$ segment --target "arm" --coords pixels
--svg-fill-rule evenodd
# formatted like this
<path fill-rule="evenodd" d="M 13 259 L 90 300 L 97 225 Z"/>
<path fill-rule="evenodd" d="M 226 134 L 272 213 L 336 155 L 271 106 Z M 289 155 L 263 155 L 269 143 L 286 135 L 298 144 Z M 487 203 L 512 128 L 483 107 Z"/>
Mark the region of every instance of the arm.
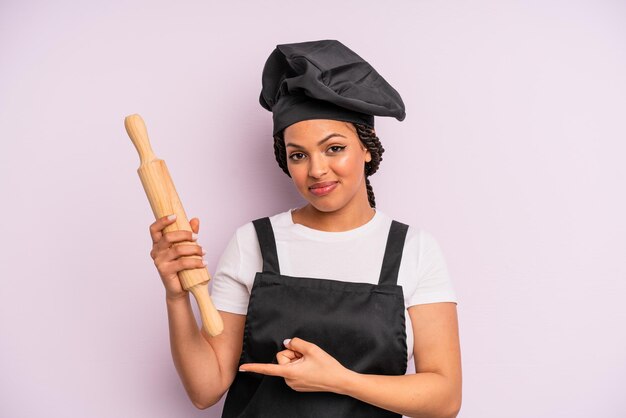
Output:
<path fill-rule="evenodd" d="M 183 290 L 177 272 L 189 268 L 204 268 L 201 260 L 182 256 L 204 254 L 200 245 L 181 245 L 173 247 L 176 242 L 195 240 L 190 231 L 176 231 L 164 233 L 164 228 L 175 220 L 167 217 L 162 217 L 149 226 L 153 244 L 151 254 L 165 287 L 169 329 L 170 345 L 173 361 L 182 383 L 192 403 L 202 410 L 217 403 L 235 378 L 237 365 L 241 356 L 243 333 L 246 315 L 219 311 L 224 323 L 224 330 L 219 336 L 211 337 L 199 329 L 190 304 L 189 293 Z M 224 252 L 217 267 L 213 283 L 214 296 L 217 284 L 229 277 L 233 280 L 239 261 L 237 241 L 235 235 Z M 222 290 L 221 297 L 231 299 L 248 297 L 245 287 L 236 294 Z M 197 234 L 199 230 L 199 218 L 191 218 L 190 223 L 193 232 Z"/>
<path fill-rule="evenodd" d="M 347 369 L 316 345 L 296 338 L 287 343 L 287 349 L 277 354 L 278 364 L 249 364 L 240 366 L 240 370 L 284 377 L 287 384 L 296 391 L 329 391 L 347 395 L 376 406 L 412 417 L 427 418 L 445 418 L 456 417 L 461 406 L 461 364 L 456 307 L 455 303 L 434 303 L 413 306 L 408 310 L 413 323 L 415 342 L 414 350 L 416 374 L 396 376 L 360 374 Z"/>
<path fill-rule="evenodd" d="M 171 352 L 176 369 L 190 399 L 197 408 L 204 409 L 217 403 L 234 380 L 242 348 L 243 333 L 246 316 L 219 311 L 224 323 L 224 331 L 219 336 L 211 337 L 200 330 L 192 311 L 188 294 L 183 297 L 173 299 L 167 298 L 167 307 L 170 337 Z"/>
<path fill-rule="evenodd" d="M 413 325 L 415 339 L 414 354 L 416 374 L 400 376 L 388 376 L 360 374 L 350 371 L 344 374 L 345 378 L 338 390 L 342 393 L 372 404 L 412 417 L 456 417 L 461 405 L 462 376 L 456 303 L 434 303 L 413 306 L 408 309 Z"/>

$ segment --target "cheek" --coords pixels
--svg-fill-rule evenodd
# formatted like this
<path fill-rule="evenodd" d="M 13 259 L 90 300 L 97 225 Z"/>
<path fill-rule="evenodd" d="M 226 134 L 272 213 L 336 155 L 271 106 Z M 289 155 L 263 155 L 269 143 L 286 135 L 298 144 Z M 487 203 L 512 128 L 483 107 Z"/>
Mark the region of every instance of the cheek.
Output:
<path fill-rule="evenodd" d="M 345 177 L 358 177 L 363 170 L 363 159 L 356 155 L 346 155 L 337 158 L 334 165 L 333 165 L 335 172 Z"/>
<path fill-rule="evenodd" d="M 306 183 L 307 172 L 305 168 L 301 165 L 293 164 L 294 165 L 289 164 L 287 167 L 290 174 L 292 180 L 296 185 L 300 185 L 302 183 Z"/>

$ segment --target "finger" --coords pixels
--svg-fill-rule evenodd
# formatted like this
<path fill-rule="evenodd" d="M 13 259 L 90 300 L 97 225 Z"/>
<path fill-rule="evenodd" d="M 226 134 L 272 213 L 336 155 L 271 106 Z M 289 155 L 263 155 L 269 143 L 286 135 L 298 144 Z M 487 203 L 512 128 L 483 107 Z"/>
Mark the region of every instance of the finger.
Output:
<path fill-rule="evenodd" d="M 155 243 L 162 238 L 162 230 L 168 225 L 176 221 L 176 214 L 171 214 L 162 217 L 158 219 L 150 225 L 149 229 L 150 233 L 153 243 Z M 169 219 L 169 215 L 173 217 L 172 219 Z"/>
<path fill-rule="evenodd" d="M 206 267 L 205 261 L 201 258 L 186 257 L 182 257 L 172 262 L 174 266 L 176 272 L 184 270 L 203 268 Z"/>
<path fill-rule="evenodd" d="M 197 234 L 199 230 L 199 219 L 197 218 L 192 218 L 190 221 L 190 225 L 192 229 L 193 232 Z"/>
<path fill-rule="evenodd" d="M 189 241 L 194 244 L 197 239 L 197 235 L 191 231 L 181 230 L 176 230 L 178 231 L 165 232 L 156 244 L 158 250 L 161 251 L 165 250 L 171 247 L 174 243 L 185 242 Z"/>
<path fill-rule="evenodd" d="M 276 357 L 278 364 L 282 365 L 287 364 L 292 364 L 302 358 L 302 355 L 291 350 L 284 350 L 278 353 L 277 353 Z"/>
<path fill-rule="evenodd" d="M 202 258 L 188 257 L 183 257 L 172 261 L 167 261 L 159 258 L 155 259 L 154 263 L 162 277 L 168 277 L 172 276 L 177 279 L 176 275 L 183 270 L 191 270 L 195 269 L 206 268 L 205 262 Z"/>
<path fill-rule="evenodd" d="M 180 244 L 172 247 L 168 249 L 164 258 L 165 261 L 170 261 L 186 256 L 198 256 L 202 257 L 205 253 L 201 246 L 197 245 L 192 245 Z"/>
<path fill-rule="evenodd" d="M 284 377 L 284 366 L 280 365 L 271 364 L 251 363 L 247 363 L 249 364 L 244 364 L 239 367 L 239 371 L 246 372 L 251 372 L 258 373 L 266 375 L 275 376 L 279 376 Z"/>
<path fill-rule="evenodd" d="M 305 354 L 311 352 L 309 351 L 318 347 L 314 344 L 304 340 L 296 337 L 297 338 L 288 339 L 284 341 L 285 347 L 297 352 Z"/>

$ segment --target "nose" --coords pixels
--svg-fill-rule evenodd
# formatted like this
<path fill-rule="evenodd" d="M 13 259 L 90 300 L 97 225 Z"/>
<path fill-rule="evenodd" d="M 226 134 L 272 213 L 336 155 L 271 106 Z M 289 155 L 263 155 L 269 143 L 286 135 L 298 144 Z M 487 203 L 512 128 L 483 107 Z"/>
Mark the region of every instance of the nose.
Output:
<path fill-rule="evenodd" d="M 325 157 L 318 155 L 312 155 L 310 159 L 309 170 L 309 176 L 317 179 L 323 177 L 328 171 L 328 165 Z"/>

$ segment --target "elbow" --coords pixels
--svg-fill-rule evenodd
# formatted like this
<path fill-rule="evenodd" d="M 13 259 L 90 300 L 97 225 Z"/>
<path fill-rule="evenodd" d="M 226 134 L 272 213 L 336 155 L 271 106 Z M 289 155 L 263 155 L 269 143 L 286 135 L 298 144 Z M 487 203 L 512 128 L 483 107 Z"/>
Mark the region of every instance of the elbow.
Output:
<path fill-rule="evenodd" d="M 200 401 L 192 401 L 193 405 L 198 409 L 202 410 L 206 409 L 211 406 L 211 405 L 199 402 Z"/>
<path fill-rule="evenodd" d="M 438 411 L 438 413 L 431 415 L 429 415 L 429 417 L 436 418 L 456 418 L 458 415 L 460 411 L 460 406 L 451 406 L 446 409 L 447 410 L 442 410 Z M 424 415 L 411 415 L 415 417 L 422 416 Z"/>
<path fill-rule="evenodd" d="M 450 402 L 448 410 L 445 412 L 447 413 L 442 416 L 442 418 L 456 418 L 460 411 L 462 402 L 460 394 L 455 399 Z"/>
<path fill-rule="evenodd" d="M 461 408 L 462 400 L 461 392 L 459 391 L 454 393 L 450 393 L 442 402 L 437 408 L 436 412 L 433 411 L 433 414 L 428 416 L 431 418 L 456 418 L 459 413 Z M 418 414 L 417 416 L 423 416 Z"/>
<path fill-rule="evenodd" d="M 459 395 L 458 399 L 454 399 L 449 402 L 445 407 L 439 407 L 439 409 L 431 414 L 427 415 L 423 415 L 423 411 L 418 412 L 414 415 L 409 415 L 412 417 L 422 417 L 427 416 L 430 418 L 456 418 L 460 412 L 461 406 L 461 399 Z"/>
<path fill-rule="evenodd" d="M 440 418 L 456 418 L 460 411 L 462 404 L 462 383 L 459 377 L 459 380 L 453 383 L 452 387 L 450 389 L 449 395 L 447 403 L 447 407 L 444 413 Z"/>
<path fill-rule="evenodd" d="M 189 397 L 193 405 L 200 410 L 204 410 L 214 405 L 219 402 L 225 392 L 224 393 L 209 395 L 211 394 L 189 394 Z"/>
<path fill-rule="evenodd" d="M 190 400 L 195 407 L 200 410 L 204 410 L 208 408 L 214 404 L 214 403 L 209 402 L 211 401 L 210 399 L 206 399 L 201 396 L 192 396 L 190 393 L 189 396 Z"/>
<path fill-rule="evenodd" d="M 200 410 L 204 410 L 218 403 L 227 392 L 235 376 L 227 382 L 223 381 L 215 382 L 217 384 L 195 388 L 195 390 L 186 389 L 188 396 L 194 406 Z"/>
<path fill-rule="evenodd" d="M 204 400 L 198 399 L 193 399 L 191 400 L 194 406 L 200 410 L 204 410 L 212 406 L 218 402 L 220 398 L 215 399 L 202 399 Z"/>

